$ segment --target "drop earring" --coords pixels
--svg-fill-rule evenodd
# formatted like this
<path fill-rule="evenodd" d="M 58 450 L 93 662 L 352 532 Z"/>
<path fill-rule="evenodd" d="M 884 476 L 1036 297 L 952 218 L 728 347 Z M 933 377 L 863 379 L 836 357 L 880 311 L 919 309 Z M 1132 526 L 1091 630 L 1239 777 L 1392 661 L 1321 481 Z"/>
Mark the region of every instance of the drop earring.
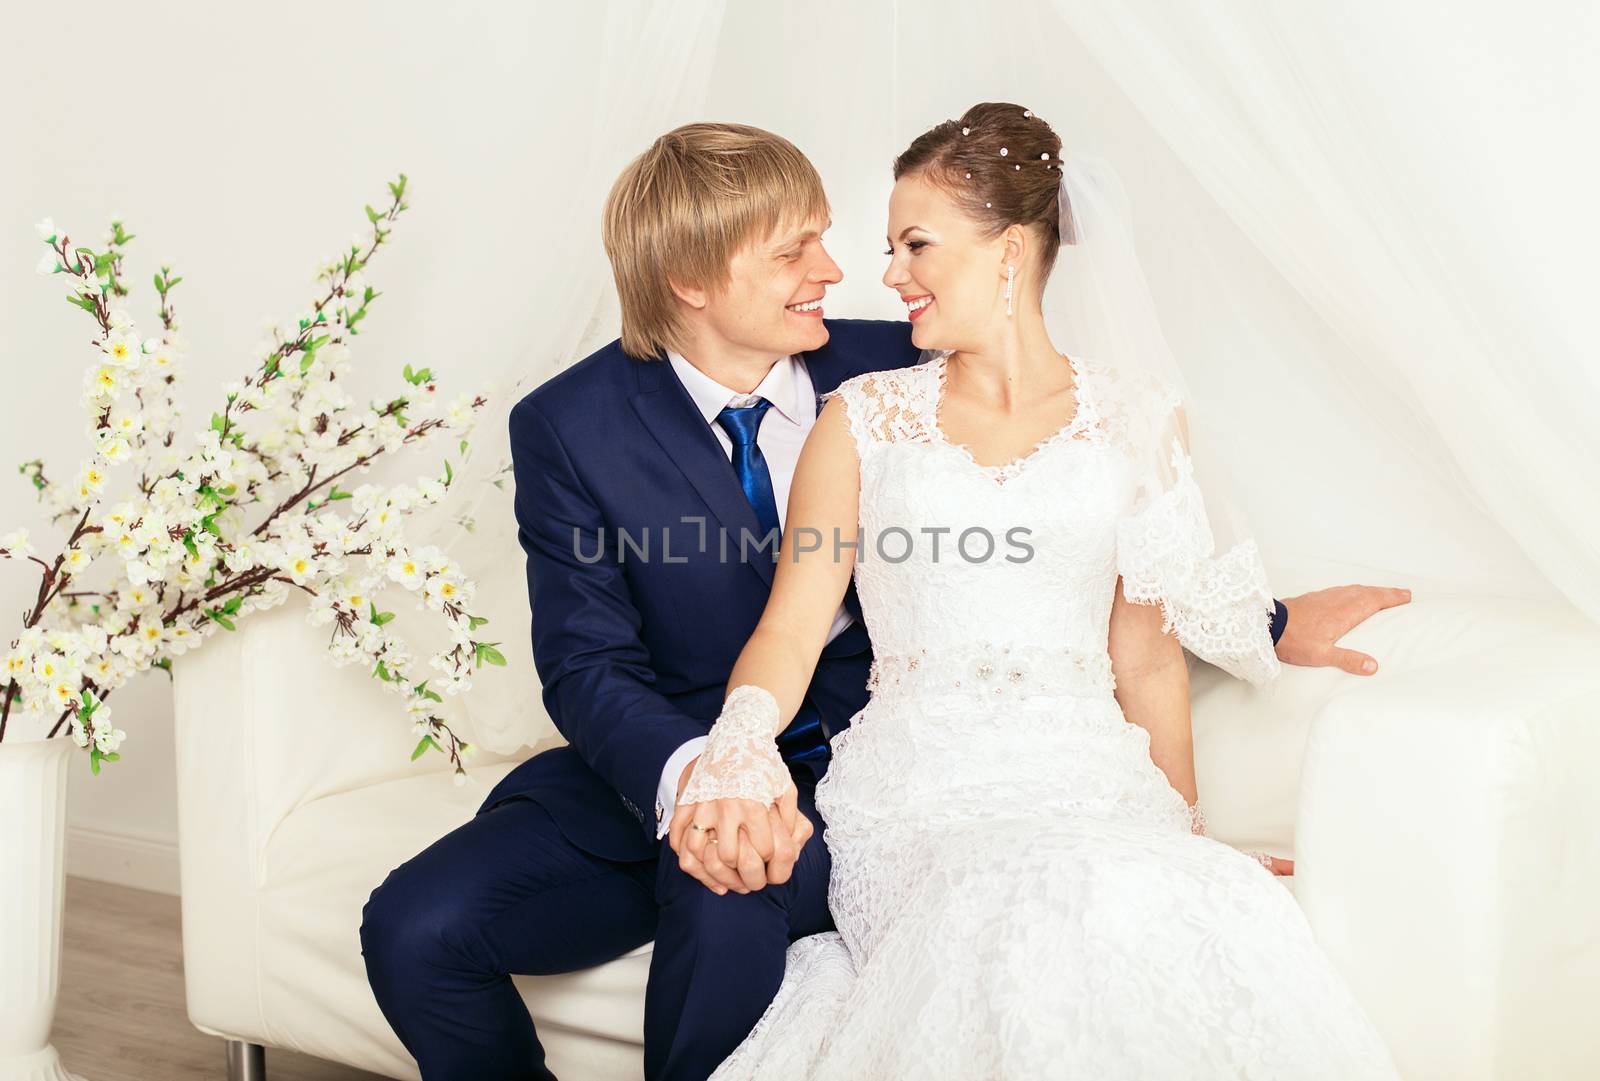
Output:
<path fill-rule="evenodd" d="M 1007 281 L 1005 293 L 1005 297 L 1007 304 L 1006 313 L 1008 317 L 1013 316 L 1013 310 L 1012 299 L 1013 295 L 1014 273 L 1015 269 L 1013 265 L 1008 264 L 1007 271 Z"/>

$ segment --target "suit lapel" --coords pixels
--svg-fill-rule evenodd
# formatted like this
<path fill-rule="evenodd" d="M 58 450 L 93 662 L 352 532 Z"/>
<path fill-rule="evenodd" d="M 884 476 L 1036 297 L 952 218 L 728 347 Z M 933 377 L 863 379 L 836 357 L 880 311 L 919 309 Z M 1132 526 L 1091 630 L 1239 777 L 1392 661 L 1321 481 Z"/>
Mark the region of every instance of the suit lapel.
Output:
<path fill-rule="evenodd" d="M 630 401 L 642 423 L 699 494 L 728 536 L 728 551 L 733 558 L 738 558 L 740 537 L 760 538 L 761 529 L 729 460 L 665 357 L 655 361 L 635 362 L 639 389 Z M 746 562 L 770 590 L 774 573 L 772 563 L 764 552 L 753 552 Z M 708 543 L 720 552 L 720 546 L 708 537 Z"/>

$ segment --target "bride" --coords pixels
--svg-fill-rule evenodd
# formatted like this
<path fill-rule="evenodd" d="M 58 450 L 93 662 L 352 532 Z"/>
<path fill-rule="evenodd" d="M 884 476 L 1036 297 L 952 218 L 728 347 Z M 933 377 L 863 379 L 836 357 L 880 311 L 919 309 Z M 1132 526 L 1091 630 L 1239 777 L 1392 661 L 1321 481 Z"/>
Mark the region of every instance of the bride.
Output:
<path fill-rule="evenodd" d="M 1047 123 L 1014 105 L 984 103 L 920 136 L 895 162 L 886 282 L 906 300 L 924 364 L 853 377 L 831 393 L 797 465 L 776 585 L 673 819 L 673 847 L 738 842 L 739 808 L 763 809 L 793 785 L 773 739 L 798 709 L 838 603 L 853 572 L 875 655 L 868 703 L 837 738 L 815 799 L 833 861 L 828 900 L 837 930 L 791 944 L 781 989 L 753 1031 L 713 1075 L 714 1079 L 1397 1078 L 1386 1047 L 1314 940 L 1293 897 L 1252 857 L 1204 835 L 1194 772 L 1184 647 L 1252 682 L 1278 673 L 1268 627 L 1272 601 L 1254 544 L 1243 540 L 1218 556 L 1190 456 L 1185 417 L 1125 235 L 1090 162 L 1067 158 Z M 1068 283 L 1109 315 L 1098 339 L 1085 316 L 1072 337 L 1095 348 L 1060 354 L 1046 332 L 1041 296 L 1062 243 L 1088 254 L 1098 280 Z"/>

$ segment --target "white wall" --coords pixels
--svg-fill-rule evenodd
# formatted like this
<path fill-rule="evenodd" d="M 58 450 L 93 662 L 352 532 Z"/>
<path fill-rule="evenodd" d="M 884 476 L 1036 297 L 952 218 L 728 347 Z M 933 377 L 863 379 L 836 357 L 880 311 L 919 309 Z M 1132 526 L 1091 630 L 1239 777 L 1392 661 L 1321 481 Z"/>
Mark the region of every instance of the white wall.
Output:
<path fill-rule="evenodd" d="M 591 140 L 591 101 L 600 79 L 600 5 L 280 3 L 247 10 L 189 2 L 144 9 L 96 0 L 64 10 L 11 10 L 0 49 L 0 106 L 7 167 L 0 171 L 0 346 L 10 391 L 0 409 L 0 464 L 42 456 L 57 475 L 70 472 L 84 455 L 77 390 L 88 356 L 86 318 L 60 301 L 58 284 L 35 276 L 34 221 L 45 215 L 94 243 L 114 210 L 135 230 L 132 282 L 146 282 L 157 259 L 173 259 L 186 277 L 177 300 L 191 345 L 185 412 L 204 421 L 221 380 L 240 376 L 263 318 L 286 318 L 305 297 L 313 259 L 360 230 L 362 202 L 378 200 L 393 173 L 409 172 L 416 195 L 371 276 L 384 291 L 356 351 L 373 391 L 407 362 L 432 365 L 459 386 L 481 383 L 511 364 L 547 365 L 518 347 L 531 312 L 561 282 L 571 257 L 546 243 L 574 204 Z M 1054 20 L 1023 5 L 860 5 L 831 0 L 807 5 L 730 4 L 712 65 L 705 118 L 757 123 L 788 135 L 818 163 L 836 206 L 830 248 L 846 272 L 829 312 L 897 318 L 903 313 L 878 280 L 889 161 L 917 132 L 979 100 L 1016 100 L 1048 118 L 1073 146 L 1110 154 L 1128 183 L 1152 280 L 1176 349 L 1209 358 L 1191 379 L 1200 411 L 1228 417 L 1222 443 L 1282 594 L 1343 580 L 1386 581 L 1437 590 L 1554 596 L 1518 550 L 1457 492 L 1443 464 L 1411 449 L 1405 412 L 1348 380 L 1349 355 L 1178 165 L 1119 92 Z M 176 891 L 175 814 L 168 679 L 156 673 L 116 693 L 119 722 L 129 733 L 122 760 L 91 779 L 85 759 L 73 762 L 69 871 Z M 38 587 L 29 564 L 0 564 L 0 612 L 19 613 Z M 19 478 L 0 528 L 27 525 L 41 550 L 54 540 Z M 140 295 L 134 314 L 151 318 L 150 296 Z"/>

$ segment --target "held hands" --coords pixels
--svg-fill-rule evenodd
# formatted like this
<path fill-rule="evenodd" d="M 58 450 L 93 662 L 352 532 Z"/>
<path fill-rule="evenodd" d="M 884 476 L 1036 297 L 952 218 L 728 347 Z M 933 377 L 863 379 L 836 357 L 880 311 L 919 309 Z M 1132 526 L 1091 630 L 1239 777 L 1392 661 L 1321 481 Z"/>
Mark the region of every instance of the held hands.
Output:
<path fill-rule="evenodd" d="M 746 799 L 724 799 L 694 804 L 677 803 L 669 829 L 668 842 L 679 857 L 680 868 L 720 896 L 731 890 L 740 894 L 787 882 L 800 851 L 815 829 L 808 818 L 797 810 L 797 789 L 791 779 L 784 792 L 772 806 Z M 684 780 L 700 758 L 685 768 Z"/>
<path fill-rule="evenodd" d="M 1370 675 L 1377 671 L 1377 661 L 1369 655 L 1336 646 L 1338 640 L 1378 611 L 1407 603 L 1412 599 L 1410 589 L 1347 585 L 1319 590 L 1282 600 L 1290 615 L 1275 650 L 1282 663 L 1313 667 L 1338 667 L 1351 674 Z"/>
<path fill-rule="evenodd" d="M 776 700 L 764 688 L 746 684 L 732 690 L 700 756 L 686 767 L 668 837 L 682 869 L 720 895 L 730 889 L 743 893 L 787 881 L 799 851 L 814 828 L 797 809 L 797 789 L 774 743 L 779 715 Z"/>

